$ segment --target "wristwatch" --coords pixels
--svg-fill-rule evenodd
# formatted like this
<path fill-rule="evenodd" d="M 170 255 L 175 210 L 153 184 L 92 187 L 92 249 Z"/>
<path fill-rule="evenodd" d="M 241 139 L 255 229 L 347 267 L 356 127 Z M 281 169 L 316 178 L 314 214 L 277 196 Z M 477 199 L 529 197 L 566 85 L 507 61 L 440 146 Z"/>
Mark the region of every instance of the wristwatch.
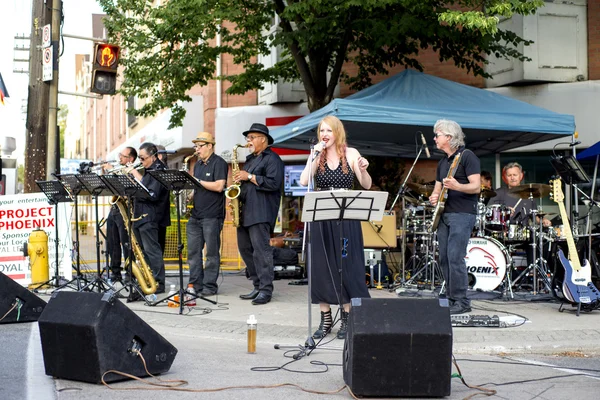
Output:
<path fill-rule="evenodd" d="M 248 174 L 247 180 L 250 181 L 251 181 L 254 176 L 253 174 Z"/>

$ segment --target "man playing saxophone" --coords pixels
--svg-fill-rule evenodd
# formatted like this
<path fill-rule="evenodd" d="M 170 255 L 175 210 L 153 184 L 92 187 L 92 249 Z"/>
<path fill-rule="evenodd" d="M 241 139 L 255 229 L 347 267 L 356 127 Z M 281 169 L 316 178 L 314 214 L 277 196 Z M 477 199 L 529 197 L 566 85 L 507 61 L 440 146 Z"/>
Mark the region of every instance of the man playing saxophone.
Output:
<path fill-rule="evenodd" d="M 238 248 L 241 256 L 246 265 L 249 277 L 253 282 L 254 287 L 253 291 L 239 296 L 243 299 L 252 300 L 252 304 L 259 305 L 268 303 L 272 298 L 274 273 L 273 266 L 273 253 L 269 243 L 270 235 L 274 228 L 280 204 L 282 186 L 284 170 L 284 164 L 280 157 L 269 147 L 274 141 L 265 125 L 255 122 L 248 131 L 243 132 L 251 154 L 247 157 L 243 169 L 234 174 L 233 180 L 241 185 L 241 193 L 239 197 L 241 204 L 240 225 L 237 229 Z"/>
<path fill-rule="evenodd" d="M 193 174 L 203 188 L 194 189 L 193 198 L 193 209 L 187 224 L 188 259 L 190 271 L 189 283 L 193 284 L 195 291 L 203 296 L 211 296 L 216 294 L 218 290 L 217 280 L 220 267 L 220 248 L 221 240 L 220 236 L 223 225 L 225 213 L 225 197 L 223 193 L 227 180 L 228 170 L 227 162 L 214 153 L 215 140 L 213 134 L 201 131 L 193 141 L 198 160 L 195 165 Z M 203 266 L 202 252 L 206 244 L 206 265 Z"/>
<path fill-rule="evenodd" d="M 122 272 L 121 262 L 122 254 L 126 258 L 130 256 L 129 248 L 130 244 L 129 236 L 126 230 L 123 218 L 116 205 L 113 205 L 106 220 L 107 250 L 110 260 L 110 279 L 113 283 L 117 281 L 122 281 Z M 120 168 L 129 164 L 133 164 L 137 158 L 137 151 L 132 147 L 126 147 L 120 151 L 118 156 Z M 106 164 L 102 166 L 105 173 L 115 169 L 112 164 Z M 126 281 L 129 278 L 126 274 Z"/>
<path fill-rule="evenodd" d="M 129 173 L 149 190 L 150 198 L 135 197 L 134 202 L 134 231 L 141 244 L 145 256 L 158 285 L 157 294 L 165 292 L 165 270 L 162 250 L 159 243 L 159 228 L 170 225 L 170 210 L 169 191 L 159 182 L 149 174 L 142 175 L 135 167 Z M 166 169 L 164 165 L 157 157 L 157 147 L 152 143 L 146 142 L 141 144 L 138 157 L 145 170 L 159 170 Z"/>

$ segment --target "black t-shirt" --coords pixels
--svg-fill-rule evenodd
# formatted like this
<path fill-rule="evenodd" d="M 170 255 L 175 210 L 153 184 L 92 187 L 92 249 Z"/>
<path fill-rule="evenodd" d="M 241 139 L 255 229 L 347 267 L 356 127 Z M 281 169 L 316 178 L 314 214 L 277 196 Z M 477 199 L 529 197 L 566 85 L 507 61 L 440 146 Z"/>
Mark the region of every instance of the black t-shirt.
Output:
<path fill-rule="evenodd" d="M 225 195 L 223 192 L 216 192 L 203 188 L 196 188 L 194 194 L 194 206 L 191 216 L 198 219 L 207 218 L 219 218 L 224 219 Z M 227 181 L 228 167 L 227 162 L 217 155 L 213 153 L 205 163 L 201 160 L 196 162 L 194 169 L 194 176 L 201 181 L 214 182 L 219 180 L 223 180 Z"/>
<path fill-rule="evenodd" d="M 460 161 L 454 177 L 459 183 L 464 184 L 469 183 L 468 176 L 476 174 L 480 175 L 480 160 L 472 151 L 465 149 L 463 145 L 453 154 L 449 157 L 444 157 L 438 164 L 436 174 L 436 181 L 441 182 L 446 178 L 451 165 L 456 155 L 462 153 Z M 478 195 L 465 193 L 453 190 L 448 190 L 448 196 L 445 205 L 444 212 L 451 213 L 464 213 L 477 214 L 477 207 Z"/>

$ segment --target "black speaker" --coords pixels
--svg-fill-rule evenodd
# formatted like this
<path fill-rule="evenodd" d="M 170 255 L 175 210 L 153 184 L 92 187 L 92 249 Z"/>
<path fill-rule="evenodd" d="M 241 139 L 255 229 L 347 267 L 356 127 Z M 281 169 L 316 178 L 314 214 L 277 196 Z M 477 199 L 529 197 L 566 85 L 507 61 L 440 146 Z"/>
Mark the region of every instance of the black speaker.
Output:
<path fill-rule="evenodd" d="M 450 319 L 449 308 L 441 306 L 439 299 L 353 299 L 349 318 L 343 358 L 343 379 L 356 396 L 388 397 L 441 397 L 450 395 L 451 385 L 452 328 Z"/>
<path fill-rule="evenodd" d="M 47 303 L 31 292 L 26 289 L 9 277 L 0 272 L 0 319 L 0 324 L 6 323 L 27 322 L 33 322 L 38 320 Z M 12 309 L 3 319 L 2 316 Z"/>
<path fill-rule="evenodd" d="M 169 370 L 177 353 L 177 349 L 110 293 L 71 292 L 60 291 L 53 294 L 39 320 L 40 333 L 46 374 L 59 378 L 95 383 L 101 383 L 102 375 L 109 370 L 115 370 L 140 377 L 147 376 L 141 359 L 137 354 L 137 350 L 141 353 L 151 374 L 160 374 Z M 107 382 L 129 379 L 118 374 L 110 373 L 103 378 Z"/>

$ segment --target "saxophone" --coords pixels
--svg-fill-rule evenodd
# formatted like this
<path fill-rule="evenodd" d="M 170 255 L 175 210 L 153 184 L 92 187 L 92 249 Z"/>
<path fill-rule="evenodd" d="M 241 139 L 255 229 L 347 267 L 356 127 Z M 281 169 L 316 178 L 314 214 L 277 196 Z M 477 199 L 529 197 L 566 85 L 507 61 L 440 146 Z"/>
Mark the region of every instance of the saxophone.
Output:
<path fill-rule="evenodd" d="M 238 198 L 241 192 L 241 188 L 239 184 L 233 184 L 225 189 L 225 195 L 230 201 L 228 206 L 231 210 L 232 214 L 232 222 L 235 227 L 240 227 L 240 215 L 241 203 Z M 238 158 L 237 152 L 238 148 L 247 148 L 248 144 L 245 145 L 237 144 L 233 148 L 232 153 L 232 157 L 231 161 L 232 165 L 232 174 L 234 175 L 240 171 L 239 167 Z"/>
<path fill-rule="evenodd" d="M 141 248 L 134 233 L 129 231 L 130 227 L 130 219 L 129 217 L 127 203 L 125 199 L 121 197 L 117 197 L 117 199 L 110 204 L 116 204 L 123 218 L 125 227 L 129 236 L 131 246 L 138 263 L 131 259 L 131 269 L 133 274 L 137 280 L 142 292 L 147 295 L 155 293 L 157 289 L 158 285 L 151 270 L 148 265 Z M 129 261 L 127 258 L 126 263 Z"/>
<path fill-rule="evenodd" d="M 190 201 L 189 198 L 194 190 L 192 189 L 186 189 L 181 191 L 181 195 L 179 201 L 180 215 L 184 217 L 185 219 L 189 218 L 191 212 L 191 208 L 189 208 Z M 184 171 L 188 172 L 189 166 L 189 160 L 198 155 L 194 153 L 184 158 L 183 165 L 180 171 Z"/>

